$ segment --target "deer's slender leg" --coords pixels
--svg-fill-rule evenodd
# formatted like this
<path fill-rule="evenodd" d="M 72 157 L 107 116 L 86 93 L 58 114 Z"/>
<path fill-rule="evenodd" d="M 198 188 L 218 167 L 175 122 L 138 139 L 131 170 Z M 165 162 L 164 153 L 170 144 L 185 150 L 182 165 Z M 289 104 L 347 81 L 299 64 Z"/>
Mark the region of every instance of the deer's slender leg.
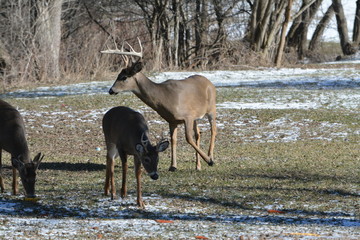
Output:
<path fill-rule="evenodd" d="M 128 168 L 127 159 L 127 155 L 124 153 L 120 153 L 120 156 L 122 164 L 122 179 L 121 196 L 123 198 L 125 198 L 127 194 L 127 188 L 126 184 L 127 178 L 127 172 Z"/>
<path fill-rule="evenodd" d="M 139 207 L 144 208 L 145 207 L 144 203 L 142 199 L 141 180 L 141 175 L 142 171 L 141 166 L 141 161 L 139 159 L 135 159 L 135 155 L 134 157 L 135 173 L 136 174 L 137 186 L 137 204 Z"/>
<path fill-rule="evenodd" d="M 176 171 L 177 167 L 176 153 L 177 137 L 177 124 L 171 124 L 169 125 L 170 129 L 171 145 L 171 165 L 169 169 L 169 171 Z"/>
<path fill-rule="evenodd" d="M 109 174 L 109 179 L 108 183 L 110 183 L 110 187 L 111 199 L 113 200 L 116 196 L 116 192 L 114 176 L 114 172 L 115 158 L 113 157 L 108 157 L 107 161 L 109 165 L 109 170 L 108 168 Z"/>
<path fill-rule="evenodd" d="M 187 141 L 200 155 L 208 164 L 208 165 L 212 166 L 213 164 L 213 163 L 209 156 L 204 153 L 196 144 L 196 143 L 193 138 L 193 127 L 194 121 L 193 119 L 186 119 L 185 122 L 185 127 L 186 139 Z"/>
<path fill-rule="evenodd" d="M 213 153 L 214 149 L 215 143 L 215 138 L 217 134 L 216 121 L 216 113 L 212 113 L 214 114 L 209 114 L 208 117 L 211 129 L 211 136 L 209 148 L 208 154 L 212 162 L 214 159 Z"/>
<path fill-rule="evenodd" d="M 113 144 L 109 144 L 107 143 L 106 166 L 106 177 L 105 181 L 104 194 L 107 195 L 109 194 L 109 190 L 110 188 L 111 198 L 112 199 L 114 199 L 116 196 L 116 192 L 114 176 L 114 168 L 115 160 L 118 155 L 118 151 L 115 145 Z"/>
<path fill-rule="evenodd" d="M 196 121 L 194 121 L 194 125 L 193 130 L 195 134 L 194 133 L 196 144 L 197 147 L 200 148 L 200 131 L 197 125 Z M 199 153 L 196 150 L 196 170 L 201 170 L 201 165 Z"/>
<path fill-rule="evenodd" d="M 17 169 L 14 167 L 12 167 L 13 176 L 12 185 L 13 195 L 16 195 L 18 192 L 18 188 L 17 173 Z"/>
<path fill-rule="evenodd" d="M 107 195 L 109 194 L 110 182 L 110 167 L 112 159 L 110 158 L 109 157 L 107 153 L 106 159 L 107 157 L 106 164 L 106 176 L 104 190 L 104 195 L 108 196 Z"/>
<path fill-rule="evenodd" d="M 2 172 L 2 149 L 0 149 L 0 182 L 1 192 L 4 192 L 5 189 L 3 181 Z"/>

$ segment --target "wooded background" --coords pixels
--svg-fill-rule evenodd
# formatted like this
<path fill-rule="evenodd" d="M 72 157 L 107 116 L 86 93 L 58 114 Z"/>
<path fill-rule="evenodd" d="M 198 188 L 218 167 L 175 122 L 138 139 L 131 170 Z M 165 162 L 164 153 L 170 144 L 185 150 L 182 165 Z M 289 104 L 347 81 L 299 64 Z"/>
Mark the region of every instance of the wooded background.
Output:
<path fill-rule="evenodd" d="M 325 60 L 320 50 L 323 43 L 323 33 L 332 18 L 336 18 L 342 55 L 352 55 L 359 49 L 360 37 L 360 0 L 356 1 L 354 28 L 350 39 L 346 20 L 341 0 L 332 0 L 332 4 L 326 9 L 320 8 L 324 0 L 111 0 L 105 1 L 89 0 L 0 0 L 0 76 L 4 87 L 9 84 L 15 84 L 27 82 L 54 82 L 73 78 L 92 79 L 101 77 L 104 72 L 118 70 L 122 65 L 121 57 L 101 55 L 100 50 L 120 46 L 125 41 L 129 42 L 135 49 L 139 49 L 137 37 L 141 38 L 144 48 L 144 61 L 148 70 L 216 69 L 236 69 L 246 66 L 278 66 L 297 63 L 307 59 L 314 61 Z M 310 24 L 316 25 L 316 29 L 309 41 L 308 34 Z"/>

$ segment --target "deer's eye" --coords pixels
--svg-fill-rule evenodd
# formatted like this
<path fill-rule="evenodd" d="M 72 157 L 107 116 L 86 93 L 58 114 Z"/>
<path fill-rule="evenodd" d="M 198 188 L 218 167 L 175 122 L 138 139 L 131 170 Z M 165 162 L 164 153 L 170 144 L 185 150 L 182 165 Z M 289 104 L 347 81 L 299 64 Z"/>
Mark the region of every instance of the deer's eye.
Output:
<path fill-rule="evenodd" d="M 124 81 L 128 78 L 126 76 L 122 76 L 117 80 L 122 81 Z"/>
<path fill-rule="evenodd" d="M 148 157 L 145 157 L 144 160 L 145 163 L 149 164 L 151 161 L 152 160 Z"/>

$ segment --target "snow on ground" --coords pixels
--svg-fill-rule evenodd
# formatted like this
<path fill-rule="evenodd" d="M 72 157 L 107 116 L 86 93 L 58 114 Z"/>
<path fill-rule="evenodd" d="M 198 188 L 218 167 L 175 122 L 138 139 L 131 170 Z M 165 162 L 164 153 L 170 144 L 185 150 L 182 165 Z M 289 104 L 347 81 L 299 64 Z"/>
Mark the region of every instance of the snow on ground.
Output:
<path fill-rule="evenodd" d="M 184 202 L 181 208 L 171 207 L 173 199 L 168 199 L 155 195 L 144 197 L 144 201 L 147 202 L 146 210 L 140 212 L 134 204 L 135 196 L 130 196 L 124 200 L 113 200 L 99 196 L 93 196 L 99 199 L 95 206 L 90 207 L 85 204 L 77 204 L 78 208 L 64 207 L 61 217 L 52 216 L 51 207 L 39 202 L 40 206 L 25 207 L 19 202 L 0 201 L 0 209 L 2 213 L 0 229 L 0 239 L 28 239 L 35 235 L 37 238 L 52 239 L 71 239 L 82 234 L 95 237 L 101 235 L 104 239 L 143 238 L 152 237 L 156 239 L 193 239 L 197 236 L 206 236 L 210 239 L 238 239 L 242 235 L 256 239 L 261 239 L 261 233 L 268 238 L 264 239 L 292 239 L 296 238 L 315 239 L 357 239 L 360 235 L 356 228 L 360 228 L 360 223 L 354 215 L 343 213 L 324 215 L 325 214 L 291 212 L 270 214 L 263 208 L 256 210 L 233 213 L 229 212 L 220 214 L 205 215 L 206 209 L 202 209 L 203 206 Z M 36 210 L 41 217 L 35 218 L 27 215 Z M 20 209 L 20 216 L 16 217 L 12 216 L 12 211 Z M 282 206 L 268 206 L 269 210 Z M 66 217 L 67 214 L 78 215 L 74 217 Z M 21 232 L 18 227 L 22 228 Z M 162 222 L 158 220 L 166 220 Z"/>
<path fill-rule="evenodd" d="M 158 83 L 170 79 L 182 79 L 195 74 L 200 74 L 208 78 L 216 87 L 231 87 L 235 86 L 239 87 L 282 88 L 317 89 L 360 88 L 360 75 L 358 70 L 353 68 L 327 69 L 299 69 L 301 68 L 281 69 L 267 68 L 260 70 L 222 71 L 185 72 L 166 72 L 155 74 L 149 78 Z M 38 97 L 50 97 L 85 94 L 107 94 L 109 89 L 114 81 L 110 81 L 92 82 L 66 85 L 53 87 L 40 87 L 30 91 L 21 90 L 0 95 L 4 97 L 21 97 L 25 98 Z"/>
<path fill-rule="evenodd" d="M 209 78 L 218 88 L 232 86 L 253 89 L 264 94 L 257 94 L 254 98 L 250 97 L 243 98 L 235 102 L 230 101 L 218 103 L 219 115 L 222 109 L 316 109 L 322 108 L 329 109 L 345 109 L 349 111 L 359 111 L 360 101 L 360 80 L 360 73 L 356 69 L 344 67 L 340 69 L 271 69 L 236 71 L 207 71 L 199 73 Z M 279 141 L 284 142 L 301 140 L 300 127 L 308 129 L 306 134 L 310 134 L 312 139 L 332 140 L 340 137 L 345 139 L 349 133 L 340 124 L 332 123 L 324 123 L 320 126 L 313 127 L 315 123 L 309 120 L 297 121 L 290 119 L 279 119 L 267 125 L 256 123 L 256 115 L 253 119 L 240 119 L 234 124 L 227 124 L 234 128 L 234 132 L 245 142 Z M 50 97 L 85 94 L 106 94 L 113 81 L 94 82 L 75 84 L 53 87 L 41 87 L 31 91 L 19 91 L 7 93 L 7 97 Z M 71 117 L 72 113 L 60 111 L 51 113 L 52 116 L 46 116 L 47 120 L 52 118 L 56 119 L 58 115 L 68 116 L 69 120 L 90 122 L 102 116 L 107 109 L 96 109 L 90 112 L 78 112 L 77 116 Z M 180 79 L 198 73 L 194 72 L 163 72 L 150 77 L 154 82 L 160 82 L 170 79 Z M 31 126 L 31 116 L 38 115 L 48 115 L 46 109 L 41 112 L 27 112 L 20 109 L 21 113 L 28 118 Z M 262 130 L 263 135 L 253 135 L 248 133 L 255 130 Z M 218 127 L 223 128 L 227 123 L 218 122 Z M 54 126 L 55 122 L 42 126 L 50 128 Z M 150 107 L 146 109 L 136 109 L 142 111 L 150 111 Z M 207 122 L 201 127 L 209 127 Z M 149 124 L 159 124 L 150 122 Z"/>

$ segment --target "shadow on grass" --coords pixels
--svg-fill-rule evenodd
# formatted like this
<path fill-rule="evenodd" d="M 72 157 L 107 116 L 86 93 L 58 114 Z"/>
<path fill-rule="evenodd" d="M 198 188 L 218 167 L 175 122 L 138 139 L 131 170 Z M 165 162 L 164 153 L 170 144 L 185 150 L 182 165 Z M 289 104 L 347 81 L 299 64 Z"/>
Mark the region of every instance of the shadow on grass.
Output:
<path fill-rule="evenodd" d="M 101 171 L 107 168 L 106 167 L 104 164 L 88 163 L 77 163 L 57 162 L 44 162 L 39 165 L 39 169 L 42 170 L 54 170 L 73 171 Z"/>
<path fill-rule="evenodd" d="M 228 207 L 237 208 L 244 210 L 254 211 L 258 212 L 262 212 L 267 213 L 267 209 L 256 209 L 234 201 L 228 202 L 230 201 L 221 201 L 217 199 L 211 198 L 194 197 L 190 196 L 184 196 L 173 194 L 166 194 L 161 196 L 171 199 L 180 199 L 192 202 L 199 202 L 203 203 L 201 204 L 208 203 L 215 205 L 220 205 L 224 207 Z M 310 211 L 294 209 L 278 209 L 285 214 L 293 214 L 308 215 L 315 216 L 315 215 L 327 217 L 350 217 L 354 215 L 345 212 L 315 211 Z M 359 218 L 359 222 L 360 224 L 360 220 Z"/>
<path fill-rule="evenodd" d="M 0 215 L 11 217 L 64 218 L 86 219 L 90 218 L 95 219 L 133 219 L 150 220 L 163 219 L 185 221 L 209 221 L 217 223 L 225 223 L 267 225 L 271 224 L 276 225 L 311 225 L 313 224 L 326 226 L 349 227 L 360 227 L 360 219 L 356 219 L 354 214 L 338 211 L 311 211 L 295 209 L 280 209 L 282 213 L 270 213 L 265 209 L 254 208 L 243 203 L 237 199 L 227 201 L 220 198 L 211 198 L 198 196 L 182 195 L 165 191 L 159 194 L 161 197 L 155 201 L 155 206 L 151 207 L 147 210 L 138 209 L 135 205 L 127 203 L 120 203 L 120 207 L 115 210 L 112 209 L 113 203 L 115 208 L 119 203 L 106 200 L 100 200 L 97 204 L 90 206 L 83 204 L 86 200 L 83 201 L 84 196 L 72 196 L 72 199 L 77 198 L 73 202 L 65 196 L 61 205 L 58 204 L 56 199 L 46 204 L 40 202 L 36 203 L 26 202 L 19 200 L 13 200 L 6 197 L 0 199 Z M 273 191 L 284 191 L 289 192 L 294 191 L 315 192 L 318 194 L 338 194 L 342 196 L 350 196 L 358 198 L 360 196 L 353 193 L 342 190 L 332 189 L 323 190 L 307 188 L 302 188 L 260 187 L 241 187 L 234 189 L 233 187 L 228 191 L 253 191 L 266 190 L 266 192 Z M 72 171 L 97 171 L 105 169 L 105 165 L 89 163 L 79 163 L 51 162 L 40 165 L 41 169 L 61 170 Z M 173 207 L 171 203 L 178 200 L 189 202 L 192 204 L 185 203 L 183 207 L 179 208 Z M 204 206 L 207 210 L 203 212 L 195 206 Z M 91 191 L 88 195 L 100 199 L 100 195 L 96 194 L 91 195 Z M 156 201 L 161 202 L 161 208 L 156 208 Z M 218 211 L 220 207 L 225 207 L 225 210 Z M 164 204 L 170 206 L 164 208 Z M 253 176 L 244 176 L 248 178 Z M 194 212 L 191 208 L 195 208 Z"/>
<path fill-rule="evenodd" d="M 318 174 L 314 174 L 307 172 L 299 172 L 289 171 L 282 174 L 275 173 L 273 174 L 264 174 L 258 173 L 252 174 L 232 173 L 232 176 L 236 178 L 251 179 L 262 179 L 285 180 L 289 180 L 299 182 L 308 183 L 312 182 L 329 180 L 337 183 L 340 181 L 345 181 L 343 182 L 349 183 L 360 184 L 360 179 L 355 177 L 343 176 L 334 176 L 322 174 L 316 173 Z"/>
<path fill-rule="evenodd" d="M 299 192 L 305 194 L 312 193 L 320 195 L 337 195 L 345 197 L 352 197 L 356 199 L 357 197 L 360 201 L 360 194 L 359 194 L 355 192 L 345 191 L 347 190 L 332 188 L 334 189 L 322 189 L 304 188 L 306 187 L 299 188 L 275 187 L 272 186 L 268 187 L 247 187 L 243 186 L 245 187 L 241 187 L 237 188 L 245 192 L 254 191 L 262 191 L 271 193 L 272 192 L 285 192 L 289 194 L 287 195 L 291 195 L 293 191 L 294 192 L 299 193 Z M 234 187 L 223 187 L 223 189 L 229 188 L 228 191 L 232 191 Z"/>
<path fill-rule="evenodd" d="M 123 219 L 154 220 L 161 219 L 168 220 L 191 221 L 208 221 L 216 223 L 254 224 L 259 225 L 267 225 L 271 224 L 276 225 L 316 225 L 344 227 L 360 227 L 360 220 L 349 216 L 344 216 L 343 214 L 331 212 L 327 213 L 300 211 L 293 210 L 291 213 L 289 210 L 281 214 L 275 214 L 269 213 L 264 210 L 259 210 L 237 214 L 220 214 L 212 213 L 208 214 L 198 213 L 184 213 L 177 210 L 147 210 L 139 209 L 133 205 L 125 204 L 123 209 L 117 211 L 98 208 L 91 210 L 87 208 L 54 205 L 50 204 L 44 205 L 40 203 L 34 203 L 17 200 L 6 200 L 0 199 L 0 214 L 9 217 L 28 217 L 54 219 L 63 219 L 67 218 L 82 219 L 97 219 L 101 220 L 106 219 L 119 220 Z M 185 200 L 196 201 L 200 200 L 188 198 Z"/>

